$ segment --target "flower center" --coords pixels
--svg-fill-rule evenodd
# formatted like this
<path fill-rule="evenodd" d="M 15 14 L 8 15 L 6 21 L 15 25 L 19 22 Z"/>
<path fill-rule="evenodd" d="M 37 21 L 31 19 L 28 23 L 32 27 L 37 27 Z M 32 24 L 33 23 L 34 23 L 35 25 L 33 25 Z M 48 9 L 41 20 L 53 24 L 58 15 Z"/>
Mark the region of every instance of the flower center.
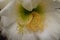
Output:
<path fill-rule="evenodd" d="M 44 29 L 44 25 L 45 15 L 43 11 L 43 9 L 41 5 L 39 5 L 31 11 L 26 10 L 25 8 L 20 5 L 19 12 L 18 25 L 19 25 L 18 28 L 20 32 L 22 31 L 23 32 L 24 31 L 24 27 L 30 31 L 31 32 L 36 32 L 40 30 L 41 33 Z"/>
<path fill-rule="evenodd" d="M 18 27 L 20 32 L 24 32 L 24 28 L 25 26 L 27 30 L 31 32 L 37 32 L 38 31 L 42 32 L 44 29 L 44 25 L 45 15 L 40 15 L 40 14 L 36 12 L 32 12 L 32 19 L 28 24 L 22 25 L 20 23 L 18 24 L 19 26 Z"/>

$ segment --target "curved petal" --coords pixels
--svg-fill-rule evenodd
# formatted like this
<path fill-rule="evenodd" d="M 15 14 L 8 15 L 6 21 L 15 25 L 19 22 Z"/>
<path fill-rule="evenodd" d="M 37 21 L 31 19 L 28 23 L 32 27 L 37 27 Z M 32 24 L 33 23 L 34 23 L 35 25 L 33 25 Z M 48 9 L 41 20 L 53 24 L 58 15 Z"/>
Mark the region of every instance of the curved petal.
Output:
<path fill-rule="evenodd" d="M 55 39 L 59 39 L 60 36 L 60 15 L 59 12 L 56 11 L 55 9 L 54 6 L 52 7 L 52 1 L 51 0 L 46 0 L 44 2 L 42 0 L 43 4 L 46 4 L 45 6 L 49 6 L 45 8 L 48 9 L 47 12 L 45 12 L 46 13 L 46 23 L 49 26 L 46 28 L 46 31 L 43 31 L 43 33 L 40 35 L 40 33 L 38 35 L 39 38 L 41 38 L 41 40 L 55 40 Z M 3 21 L 2 22 L 5 24 L 5 26 L 8 25 L 9 23 L 11 24 L 12 23 L 15 21 L 16 17 L 15 13 L 18 13 L 17 10 L 14 9 L 14 8 L 17 8 L 18 6 L 16 6 L 14 7 L 15 1 L 10 2 L 9 5 L 4 8 L 1 12 L 2 16 L 4 15 L 4 17 L 7 17 L 7 19 L 6 18 L 4 19 L 4 18 L 2 19 Z M 15 24 L 10 25 L 10 28 L 5 30 L 9 32 L 8 34 L 12 40 L 20 40 L 20 38 L 19 37 L 22 37 L 22 36 L 20 36 L 20 34 L 16 33 L 17 30 L 16 30 L 17 25 Z M 24 39 L 23 40 L 27 39 L 28 40 L 30 38 L 31 40 L 33 39 L 36 40 L 34 39 L 34 36 L 32 37 L 32 35 L 30 36 L 30 33 L 28 33 L 28 35 L 26 36 L 26 34 L 25 35 L 23 35 L 23 37 Z M 49 5 L 49 2 L 51 2 L 51 4 Z M 48 4 L 46 4 L 48 2 Z M 32 39 L 30 37 L 32 37 Z M 5 10 L 3 11 L 3 10 Z M 7 11 L 9 11 L 7 12 Z M 5 14 L 5 13 L 7 13 Z M 14 20 L 12 21 L 12 20 Z M 17 36 L 17 35 L 19 35 Z M 7 8 L 6 7 L 7 7 Z M 14 16 L 13 16 L 14 15 Z M 5 19 L 6 19 L 6 20 Z M 8 22 L 7 21 L 8 21 Z M 5 23 L 4 22 L 5 22 Z M 6 22 L 7 22 L 7 23 Z M 24 37 L 25 37 L 25 38 Z M 28 39 L 27 39 L 28 38 Z"/>
<path fill-rule="evenodd" d="M 16 21 L 17 15 L 16 14 L 20 14 L 20 17 L 21 17 L 21 14 L 22 16 L 25 14 L 23 12 L 22 13 L 18 11 L 21 11 L 21 10 L 23 11 L 22 8 L 20 8 L 21 6 L 20 6 L 21 4 L 20 4 L 17 2 L 18 0 L 16 1 L 16 0 L 12 0 L 0 11 L 0 15 L 6 17 L 7 19 L 5 19 L 6 20 L 5 22 L 6 22 L 6 24 L 3 22 L 3 20 L 2 20 L 3 23 L 4 23 L 4 25 L 8 25 L 8 23 L 10 24 L 11 23 L 15 22 Z M 37 7 L 38 3 L 34 5 L 34 3 L 36 2 L 35 0 L 32 1 L 32 0 L 28 1 L 26 0 L 22 2 L 25 6 L 27 5 L 26 9 L 28 6 L 27 4 L 31 4 L 31 5 L 33 4 L 34 6 L 36 5 Z M 24 25 L 26 22 L 28 22 L 28 21 L 26 21 L 26 19 L 28 20 L 29 18 L 32 19 L 32 16 L 30 17 L 29 16 L 24 16 L 23 18 L 25 18 L 25 19 L 22 19 L 23 21 L 20 22 L 23 23 L 25 21 Z M 45 0 L 41 1 L 42 2 L 41 4 L 45 4 L 45 6 L 47 6 L 46 2 L 51 2 L 47 0 L 44 1 Z M 8 22 L 6 22 L 7 21 L 7 19 L 11 19 Z M 26 3 L 24 3 L 26 1 Z M 33 3 L 31 4 L 31 2 Z M 38 2 L 39 0 L 37 1 Z M 28 8 L 29 9 L 30 7 Z M 26 4 L 26 3 L 28 3 Z M 30 3 L 29 2 L 30 2 Z M 24 6 L 23 6 L 24 7 Z M 4 19 L 4 18 L 3 18 Z"/>
<path fill-rule="evenodd" d="M 14 14 L 18 11 L 16 11 L 14 6 L 15 4 L 14 5 L 15 1 L 13 0 L 9 2 L 0 12 L 0 16 L 2 16 L 2 19 L 1 20 L 4 26 L 7 26 L 12 23 L 16 20 L 16 15 Z"/>
<path fill-rule="evenodd" d="M 3 9 L 9 2 L 10 1 L 12 0 L 0 0 L 0 9 Z"/>
<path fill-rule="evenodd" d="M 29 11 L 31 11 L 35 8 L 36 8 L 40 1 L 41 0 L 20 0 L 21 3 L 24 8 Z M 18 1 L 19 1 L 19 0 L 18 0 Z"/>

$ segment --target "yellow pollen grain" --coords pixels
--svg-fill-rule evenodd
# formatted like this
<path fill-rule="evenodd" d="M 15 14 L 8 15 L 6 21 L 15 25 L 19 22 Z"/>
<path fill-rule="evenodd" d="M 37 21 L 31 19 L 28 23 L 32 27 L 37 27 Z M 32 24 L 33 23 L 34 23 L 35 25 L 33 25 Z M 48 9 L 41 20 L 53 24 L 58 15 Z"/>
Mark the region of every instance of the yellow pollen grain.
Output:
<path fill-rule="evenodd" d="M 31 31 L 35 32 L 39 30 L 42 31 L 43 31 L 44 27 L 44 17 L 41 15 L 35 12 L 32 13 L 33 17 L 30 23 L 26 25 L 28 30 Z"/>

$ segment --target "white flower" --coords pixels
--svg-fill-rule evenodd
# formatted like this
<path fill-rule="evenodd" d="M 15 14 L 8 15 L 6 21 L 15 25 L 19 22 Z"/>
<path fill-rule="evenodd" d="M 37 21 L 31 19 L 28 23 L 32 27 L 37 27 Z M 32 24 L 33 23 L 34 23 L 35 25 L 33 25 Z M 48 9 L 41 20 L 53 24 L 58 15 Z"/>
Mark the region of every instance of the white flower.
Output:
<path fill-rule="evenodd" d="M 8 0 L 8 2 L 6 2 L 7 4 L 5 4 L 6 6 L 3 6 L 3 9 L 1 9 L 1 11 L 0 10 L 1 22 L 2 22 L 3 26 L 2 26 L 3 31 L 2 32 L 4 34 L 7 35 L 8 38 L 8 40 L 58 40 L 60 38 L 60 14 L 59 14 L 59 11 L 55 9 L 58 9 L 58 7 L 55 6 L 55 4 L 54 4 L 55 2 L 53 2 L 52 0 L 41 0 L 41 1 L 40 0 Z M 31 11 L 38 6 L 39 3 L 44 4 L 44 7 L 46 7 L 45 12 L 44 13 L 46 14 L 46 20 L 45 20 L 45 24 L 47 24 L 47 27 L 44 29 L 44 31 L 41 33 L 40 32 L 31 32 L 31 33 L 26 29 L 26 27 L 24 27 L 24 30 L 25 31 L 23 35 L 21 33 L 18 33 L 17 26 L 19 25 L 17 24 L 16 20 L 18 17 L 21 17 L 21 14 L 23 14 L 24 11 L 21 12 L 22 9 L 21 6 L 26 9 L 26 10 Z M 21 24 L 28 24 L 31 20 L 32 19 L 32 16 L 29 16 L 28 15 L 23 17 L 25 17 L 25 21 L 22 19 L 22 20 L 20 20 L 21 21 Z M 18 15 L 20 13 L 20 16 Z M 27 21 L 29 19 L 29 21 Z M 26 20 L 26 19 L 28 19 Z M 27 23 L 27 22 L 29 22 Z M 19 3 L 20 2 L 20 3 Z M 20 12 L 19 12 L 20 11 Z"/>

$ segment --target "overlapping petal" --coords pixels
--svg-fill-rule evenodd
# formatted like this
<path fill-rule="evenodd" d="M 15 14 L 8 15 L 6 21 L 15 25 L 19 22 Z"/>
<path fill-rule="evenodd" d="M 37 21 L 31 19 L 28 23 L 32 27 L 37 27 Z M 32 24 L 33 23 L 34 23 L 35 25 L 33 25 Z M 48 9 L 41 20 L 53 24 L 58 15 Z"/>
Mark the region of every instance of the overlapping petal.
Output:
<path fill-rule="evenodd" d="M 31 29 L 34 29 L 34 31 L 37 31 L 35 29 L 38 29 L 39 27 L 36 28 L 36 27 L 32 27 L 36 25 L 32 25 L 33 21 L 34 20 L 33 15 L 30 13 L 34 8 L 36 8 L 37 5 L 39 4 L 34 0 L 32 1 L 32 0 L 24 0 L 24 1 L 22 0 L 23 2 L 22 3 L 19 3 L 21 0 L 20 1 L 19 0 L 12 0 L 12 1 L 9 1 L 9 3 L 1 10 L 1 12 L 0 12 L 0 16 L 2 16 L 2 20 L 1 21 L 2 21 L 2 23 L 3 23 L 4 27 L 7 27 L 11 29 L 8 29 L 6 31 L 8 30 L 9 34 L 12 36 L 13 35 L 13 38 L 12 37 L 9 37 L 12 38 L 13 40 L 15 39 L 15 40 L 18 39 L 17 37 L 20 37 L 15 34 L 18 34 L 19 35 L 18 33 L 16 33 L 17 29 L 16 30 L 17 27 L 15 23 L 16 23 L 16 21 L 20 24 L 24 26 L 25 24 L 28 24 L 27 26 L 31 26 L 32 25 Z M 45 39 L 50 40 L 51 39 L 51 40 L 54 40 L 56 38 L 56 39 L 59 39 L 60 36 L 60 27 L 59 26 L 60 26 L 60 16 L 59 16 L 60 15 L 58 11 L 55 10 L 55 7 L 54 7 L 55 5 L 54 6 L 52 0 L 43 0 L 39 3 L 40 5 L 39 7 L 42 6 L 42 8 L 43 10 L 42 11 L 44 11 L 44 12 L 41 12 L 41 10 L 39 10 L 39 13 L 43 13 L 46 14 L 46 19 L 45 22 L 47 24 L 47 27 L 46 28 L 44 28 L 44 31 L 41 33 L 41 35 L 40 35 L 40 31 L 39 34 L 37 36 L 42 39 L 41 40 L 45 40 Z M 36 15 L 34 14 L 35 16 L 34 17 L 39 17 L 35 19 L 36 22 L 38 22 L 37 24 L 35 23 L 37 26 L 40 21 L 39 20 L 41 19 L 39 19 L 40 18 L 40 14 L 36 14 Z M 32 37 L 28 35 L 27 34 L 30 34 L 28 33 L 29 31 L 28 31 L 27 34 L 24 34 L 24 35 L 22 39 L 24 40 L 24 39 L 27 39 L 27 37 L 28 37 L 29 40 L 29 37 Z M 25 12 L 28 11 L 29 15 L 24 15 L 24 14 L 27 14 Z M 34 35 L 32 39 L 34 38 Z M 36 16 L 36 15 L 38 15 L 38 16 Z M 37 19 L 38 21 L 36 21 Z M 12 25 L 10 25 L 11 23 Z M 9 25 L 11 26 L 9 27 Z M 15 35 L 16 37 L 14 37 Z M 24 38 L 25 36 L 26 38 Z M 38 12 L 38 11 L 35 11 Z M 28 25 L 31 24 L 31 25 Z M 41 9 L 39 8 L 39 9 Z M 15 24 L 13 25 L 13 24 Z M 27 28 L 25 27 L 27 29 Z M 16 28 L 14 29 L 14 28 Z M 47 29 L 45 30 L 45 29 Z M 14 33 L 14 35 L 13 34 Z M 53 36 L 51 37 L 51 36 Z M 19 2 L 18 1 L 19 1 Z M 41 17 L 42 18 L 42 17 Z M 33 20 L 32 19 L 33 19 Z M 39 19 L 39 20 L 38 20 Z M 39 22 L 38 22 L 39 21 Z M 40 26 L 41 27 L 41 26 Z M 11 28 L 10 27 L 11 27 Z M 30 28 L 30 27 L 29 27 Z M 35 28 L 35 29 L 34 28 Z M 10 33 L 11 33 L 11 34 Z M 27 36 L 26 35 L 27 35 Z M 21 36 L 22 37 L 22 36 Z M 29 36 L 29 37 L 28 36 Z M 16 38 L 16 39 L 15 38 Z"/>

